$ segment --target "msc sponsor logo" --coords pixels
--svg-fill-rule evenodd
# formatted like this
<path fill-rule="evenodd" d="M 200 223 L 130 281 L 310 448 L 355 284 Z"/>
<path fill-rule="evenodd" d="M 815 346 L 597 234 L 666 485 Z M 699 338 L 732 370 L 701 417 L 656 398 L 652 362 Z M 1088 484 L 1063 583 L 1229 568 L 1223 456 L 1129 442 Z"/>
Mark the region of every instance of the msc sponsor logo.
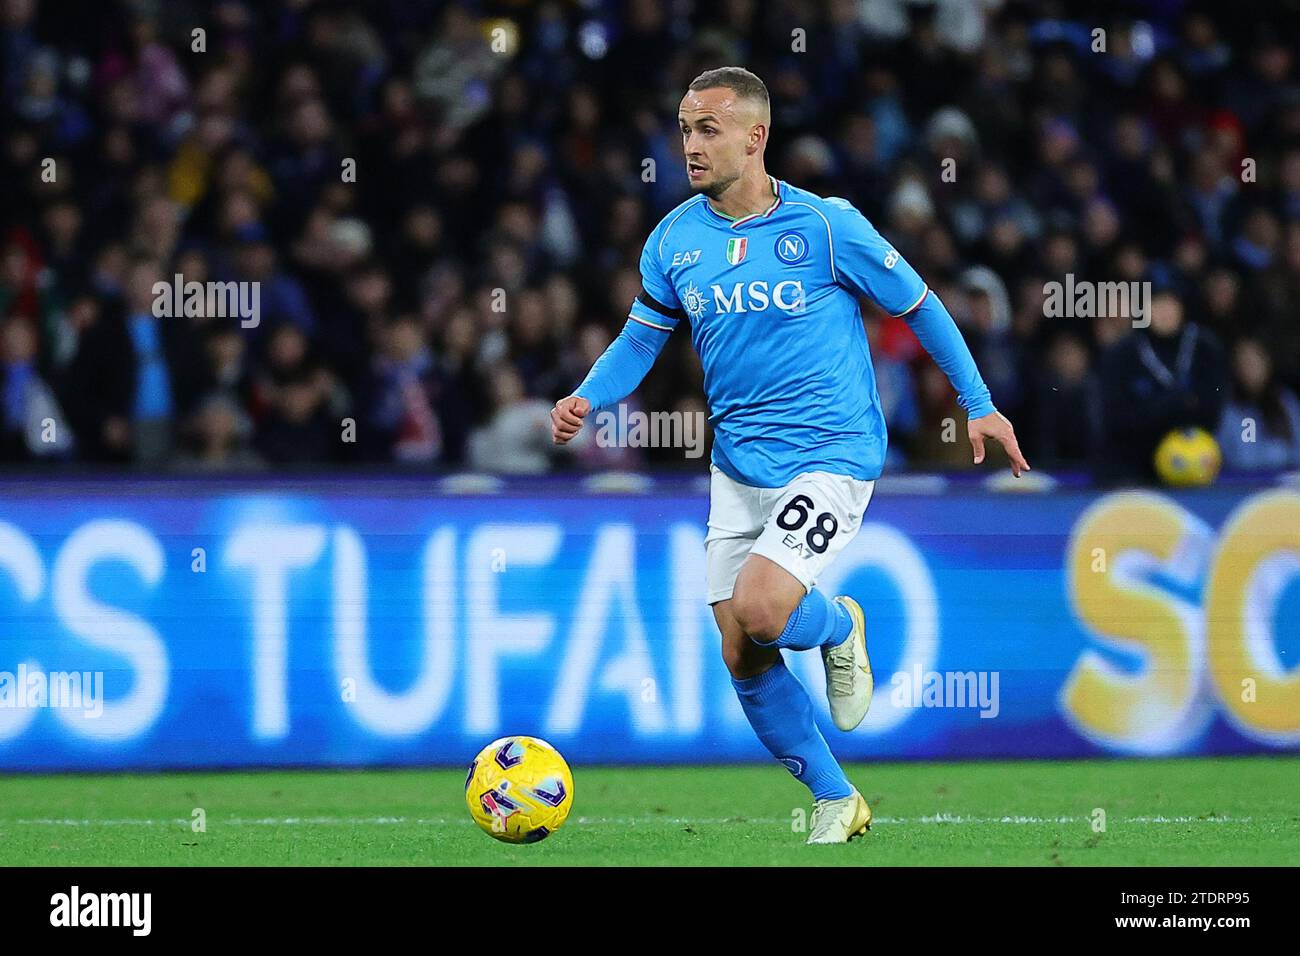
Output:
<path fill-rule="evenodd" d="M 719 284 L 712 284 L 714 307 L 717 314 L 736 314 L 766 310 L 769 305 L 788 313 L 802 313 L 805 307 L 803 286 L 801 280 L 784 280 L 770 287 L 766 280 L 757 280 L 746 283 L 738 282 L 727 288 Z"/>
<path fill-rule="evenodd" d="M 691 282 L 681 294 L 680 299 L 683 308 L 688 314 L 692 321 L 696 322 L 703 317 L 706 306 L 705 295 Z"/>

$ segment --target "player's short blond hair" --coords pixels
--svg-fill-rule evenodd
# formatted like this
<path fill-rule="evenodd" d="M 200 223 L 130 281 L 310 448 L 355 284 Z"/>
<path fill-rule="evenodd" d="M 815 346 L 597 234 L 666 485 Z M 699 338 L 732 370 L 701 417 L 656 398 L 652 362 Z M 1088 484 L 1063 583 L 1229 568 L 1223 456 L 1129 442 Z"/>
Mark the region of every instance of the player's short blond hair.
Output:
<path fill-rule="evenodd" d="M 708 89 L 723 88 L 731 89 L 739 97 L 759 104 L 764 116 L 770 115 L 770 100 L 767 87 L 757 75 L 742 67 L 723 67 L 705 71 L 695 78 L 688 86 L 688 91 L 699 91 Z"/>

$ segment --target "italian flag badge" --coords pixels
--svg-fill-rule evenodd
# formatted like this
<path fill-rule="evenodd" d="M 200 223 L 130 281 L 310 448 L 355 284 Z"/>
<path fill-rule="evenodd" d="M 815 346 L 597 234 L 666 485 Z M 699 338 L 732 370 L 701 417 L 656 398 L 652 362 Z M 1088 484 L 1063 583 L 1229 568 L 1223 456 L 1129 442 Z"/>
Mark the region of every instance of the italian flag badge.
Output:
<path fill-rule="evenodd" d="M 745 258 L 748 242 L 747 238 L 733 238 L 728 240 L 726 252 L 727 261 L 731 266 L 740 263 Z"/>

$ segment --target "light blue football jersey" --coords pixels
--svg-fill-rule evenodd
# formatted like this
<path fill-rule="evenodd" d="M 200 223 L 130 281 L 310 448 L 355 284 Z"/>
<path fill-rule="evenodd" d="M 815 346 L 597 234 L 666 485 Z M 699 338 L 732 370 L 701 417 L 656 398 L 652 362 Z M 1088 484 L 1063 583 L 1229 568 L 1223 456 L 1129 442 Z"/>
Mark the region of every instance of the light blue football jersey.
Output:
<path fill-rule="evenodd" d="M 713 463 L 731 478 L 754 487 L 781 487 L 805 471 L 823 471 L 869 480 L 880 476 L 886 452 L 887 434 L 857 295 L 865 296 L 894 316 L 914 316 L 930 294 L 921 277 L 853 206 L 840 198 L 823 198 L 773 178 L 774 202 L 766 211 L 734 221 L 714 211 L 703 194 L 694 197 L 670 212 L 649 235 L 640 261 L 643 289 L 652 301 L 637 298 L 628 318 L 653 329 L 668 333 L 684 318 L 701 361 L 714 435 Z M 972 416 L 994 409 L 961 335 L 935 298 L 942 322 L 917 333 L 957 388 L 961 402 Z"/>

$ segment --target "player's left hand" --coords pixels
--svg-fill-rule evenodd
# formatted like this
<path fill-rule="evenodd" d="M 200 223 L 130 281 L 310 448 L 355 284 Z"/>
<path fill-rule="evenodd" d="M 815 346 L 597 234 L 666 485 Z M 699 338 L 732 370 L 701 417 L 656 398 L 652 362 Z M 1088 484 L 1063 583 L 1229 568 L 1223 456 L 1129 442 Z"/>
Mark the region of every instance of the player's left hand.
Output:
<path fill-rule="evenodd" d="M 1031 469 L 1021 452 L 1011 422 L 999 412 L 968 420 L 968 436 L 974 450 L 974 464 L 981 464 L 985 457 L 984 438 L 994 439 L 1004 448 L 1010 461 L 1014 477 L 1019 478 L 1022 473 Z"/>

